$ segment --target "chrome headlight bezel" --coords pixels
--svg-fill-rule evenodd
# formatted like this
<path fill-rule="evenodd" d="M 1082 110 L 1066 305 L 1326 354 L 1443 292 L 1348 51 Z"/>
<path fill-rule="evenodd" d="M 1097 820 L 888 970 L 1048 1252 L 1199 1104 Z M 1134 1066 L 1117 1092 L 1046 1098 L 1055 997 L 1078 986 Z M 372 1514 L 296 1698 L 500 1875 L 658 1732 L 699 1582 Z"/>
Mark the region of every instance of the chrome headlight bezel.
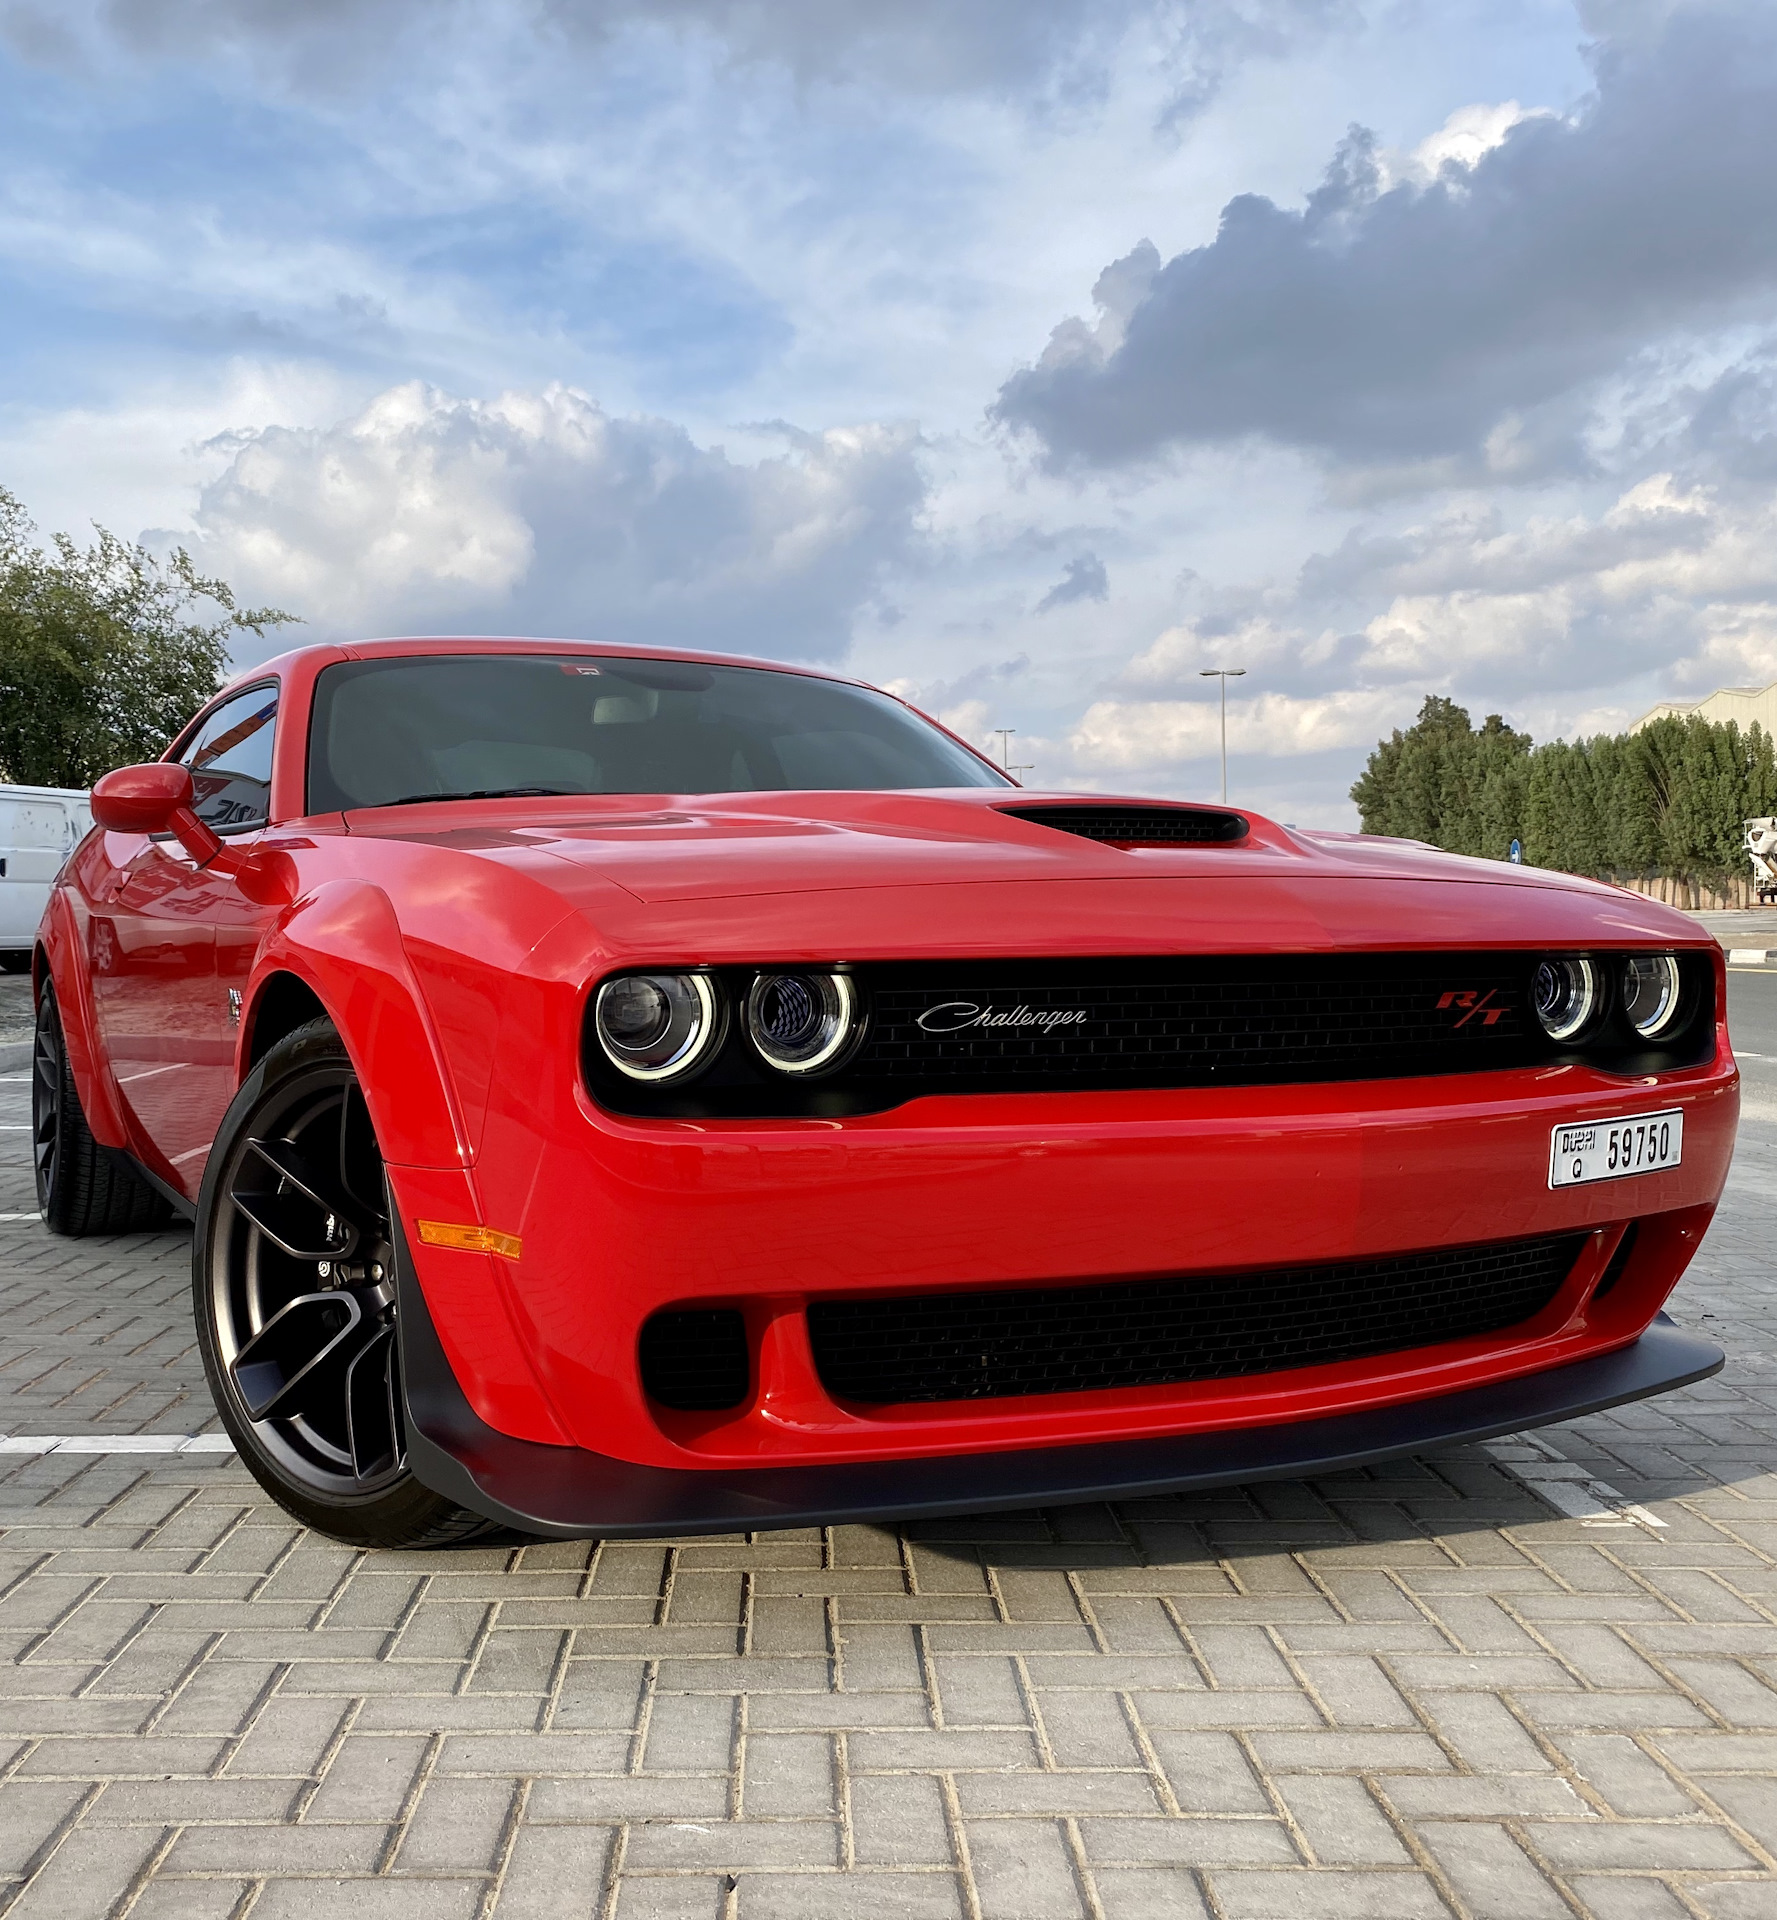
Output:
<path fill-rule="evenodd" d="M 704 972 L 648 970 L 613 975 L 599 984 L 591 1011 L 591 1025 L 604 1059 L 627 1079 L 643 1084 L 662 1085 L 689 1078 L 707 1065 L 719 1049 L 726 1022 L 726 1004 L 715 981 Z M 625 1039 L 614 1016 L 620 994 L 637 983 L 654 988 L 666 1005 L 665 1022 L 654 1035 Z"/>
<path fill-rule="evenodd" d="M 1582 955 L 1544 956 L 1532 971 L 1529 999 L 1532 1013 L 1546 1037 L 1558 1043 L 1575 1042 L 1595 1024 L 1603 1008 L 1599 968 L 1590 957 Z"/>
<path fill-rule="evenodd" d="M 1675 953 L 1640 953 L 1624 957 L 1619 987 L 1624 1016 L 1635 1033 L 1644 1041 L 1656 1041 L 1680 1023 L 1684 1003 L 1683 978 Z M 1637 1003 L 1650 988 L 1655 996 L 1652 1012 L 1638 1015 Z"/>
<path fill-rule="evenodd" d="M 837 1071 L 855 1050 L 865 1027 L 863 1003 L 855 983 L 849 974 L 832 969 L 779 969 L 756 974 L 748 990 L 742 1012 L 749 1040 L 762 1061 L 775 1072 L 806 1079 Z M 789 1039 L 784 1029 L 797 1010 L 797 996 L 802 1003 L 804 1037 Z"/>

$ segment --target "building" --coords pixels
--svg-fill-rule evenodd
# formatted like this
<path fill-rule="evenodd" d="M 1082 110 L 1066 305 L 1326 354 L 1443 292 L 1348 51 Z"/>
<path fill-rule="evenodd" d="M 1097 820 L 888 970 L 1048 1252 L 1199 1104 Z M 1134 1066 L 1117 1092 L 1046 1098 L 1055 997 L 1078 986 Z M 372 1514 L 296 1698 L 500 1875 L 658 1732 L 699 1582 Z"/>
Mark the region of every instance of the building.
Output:
<path fill-rule="evenodd" d="M 1777 681 L 1765 687 L 1732 687 L 1720 689 L 1697 701 L 1671 701 L 1658 704 L 1631 725 L 1629 732 L 1636 733 L 1656 719 L 1670 716 L 1683 718 L 1695 715 L 1718 725 L 1734 720 L 1743 729 L 1756 722 L 1767 734 L 1777 737 Z"/>

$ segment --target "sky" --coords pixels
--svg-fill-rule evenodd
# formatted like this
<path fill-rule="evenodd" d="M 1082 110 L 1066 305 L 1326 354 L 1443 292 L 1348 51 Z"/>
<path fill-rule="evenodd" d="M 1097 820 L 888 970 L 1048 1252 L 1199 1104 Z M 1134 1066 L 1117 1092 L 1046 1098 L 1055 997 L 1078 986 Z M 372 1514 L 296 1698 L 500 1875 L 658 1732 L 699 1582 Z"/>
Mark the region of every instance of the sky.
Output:
<path fill-rule="evenodd" d="M 1777 9 L 1766 0 L 493 0 L 0 0 L 0 479 L 46 532 L 106 524 L 304 620 L 271 643 L 392 633 L 523 633 L 703 647 L 828 665 L 890 687 L 1001 754 L 1041 787 L 1214 798 L 1219 789 L 1217 684 L 1202 669 L 1235 666 L 1227 714 L 1230 797 L 1301 825 L 1355 825 L 1348 790 L 1374 743 L 1438 692 L 1545 737 L 1619 729 L 1659 700 L 1777 679 Z"/>

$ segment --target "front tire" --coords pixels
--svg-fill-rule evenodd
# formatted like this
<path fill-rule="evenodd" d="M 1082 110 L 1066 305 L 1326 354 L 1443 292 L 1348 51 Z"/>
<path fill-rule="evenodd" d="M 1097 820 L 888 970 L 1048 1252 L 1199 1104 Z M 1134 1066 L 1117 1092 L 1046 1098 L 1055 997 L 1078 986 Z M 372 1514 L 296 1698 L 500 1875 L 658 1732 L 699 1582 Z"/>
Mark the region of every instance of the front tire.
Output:
<path fill-rule="evenodd" d="M 82 1109 L 69 1062 L 53 988 L 46 980 L 38 1007 L 33 1047 L 32 1094 L 32 1140 L 37 1204 L 45 1224 L 57 1235 L 80 1237 L 157 1229 L 170 1223 L 171 1207 L 120 1157 L 107 1152 L 93 1138 Z"/>
<path fill-rule="evenodd" d="M 396 1312 L 392 1201 L 364 1097 L 343 1044 L 330 1022 L 317 1019 L 276 1044 L 246 1081 L 222 1121 L 200 1193 L 194 1247 L 194 1308 L 200 1348 L 215 1403 L 244 1463 L 278 1504 L 304 1524 L 354 1545 L 407 1548 L 455 1543 L 501 1529 L 420 1484 L 408 1464 Z"/>

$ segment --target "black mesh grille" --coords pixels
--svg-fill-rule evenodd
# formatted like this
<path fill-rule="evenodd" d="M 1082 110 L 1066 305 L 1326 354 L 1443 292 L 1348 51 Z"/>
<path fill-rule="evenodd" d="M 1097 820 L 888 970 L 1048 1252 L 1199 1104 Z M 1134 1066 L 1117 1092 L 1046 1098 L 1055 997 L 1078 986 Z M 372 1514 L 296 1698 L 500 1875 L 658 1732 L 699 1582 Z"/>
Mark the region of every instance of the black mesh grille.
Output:
<path fill-rule="evenodd" d="M 1714 1048 L 1713 977 L 1703 953 L 1681 955 L 1687 1010 L 1662 1046 L 1650 1049 L 1613 1010 L 1575 1047 L 1549 1041 L 1530 1010 L 1528 991 L 1538 952 L 1493 950 L 1308 952 L 856 962 L 851 973 L 867 1023 L 860 1044 L 837 1071 L 810 1079 L 770 1071 L 738 1019 L 711 1068 L 687 1083 L 640 1087 L 611 1069 L 588 1024 L 581 1051 L 588 1083 L 601 1103 L 619 1112 L 690 1117 L 802 1114 L 830 1118 L 885 1111 L 922 1096 L 1329 1083 L 1517 1069 L 1579 1059 L 1613 1073 L 1644 1075 L 1700 1064 Z M 731 1007 L 745 1001 L 760 968 L 732 966 L 715 973 Z M 982 944 L 1019 936 L 1010 914 L 974 929 Z M 1427 897 L 1427 913 L 1451 903 Z"/>
<path fill-rule="evenodd" d="M 742 1315 L 735 1309 L 696 1309 L 655 1312 L 643 1325 L 639 1345 L 640 1372 L 646 1393 L 659 1404 L 678 1410 L 717 1410 L 738 1406 L 746 1397 L 750 1382 L 750 1362 Z"/>
<path fill-rule="evenodd" d="M 999 810 L 1027 822 L 1098 841 L 1121 845 L 1195 845 L 1227 843 L 1245 838 L 1250 828 L 1245 818 L 1235 813 L 1205 808 L 1070 805 L 1009 808 Z"/>
<path fill-rule="evenodd" d="M 1534 1316 L 1553 1298 L 1585 1239 L 1573 1235 L 1348 1263 L 1142 1282 L 822 1301 L 809 1305 L 808 1320 L 816 1365 L 827 1391 L 840 1400 L 876 1404 L 973 1399 L 1175 1383 L 1266 1373 L 1424 1346 L 1511 1327 Z"/>
<path fill-rule="evenodd" d="M 1548 1045 L 1527 1021 L 1525 995 L 1530 959 L 1496 951 L 1484 954 L 1246 955 L 1217 959 L 974 963 L 870 968 L 870 1029 L 846 1076 L 851 1082 L 915 1081 L 926 1091 L 1105 1085 L 1158 1086 L 1356 1079 L 1520 1065 L 1547 1055 Z"/>

